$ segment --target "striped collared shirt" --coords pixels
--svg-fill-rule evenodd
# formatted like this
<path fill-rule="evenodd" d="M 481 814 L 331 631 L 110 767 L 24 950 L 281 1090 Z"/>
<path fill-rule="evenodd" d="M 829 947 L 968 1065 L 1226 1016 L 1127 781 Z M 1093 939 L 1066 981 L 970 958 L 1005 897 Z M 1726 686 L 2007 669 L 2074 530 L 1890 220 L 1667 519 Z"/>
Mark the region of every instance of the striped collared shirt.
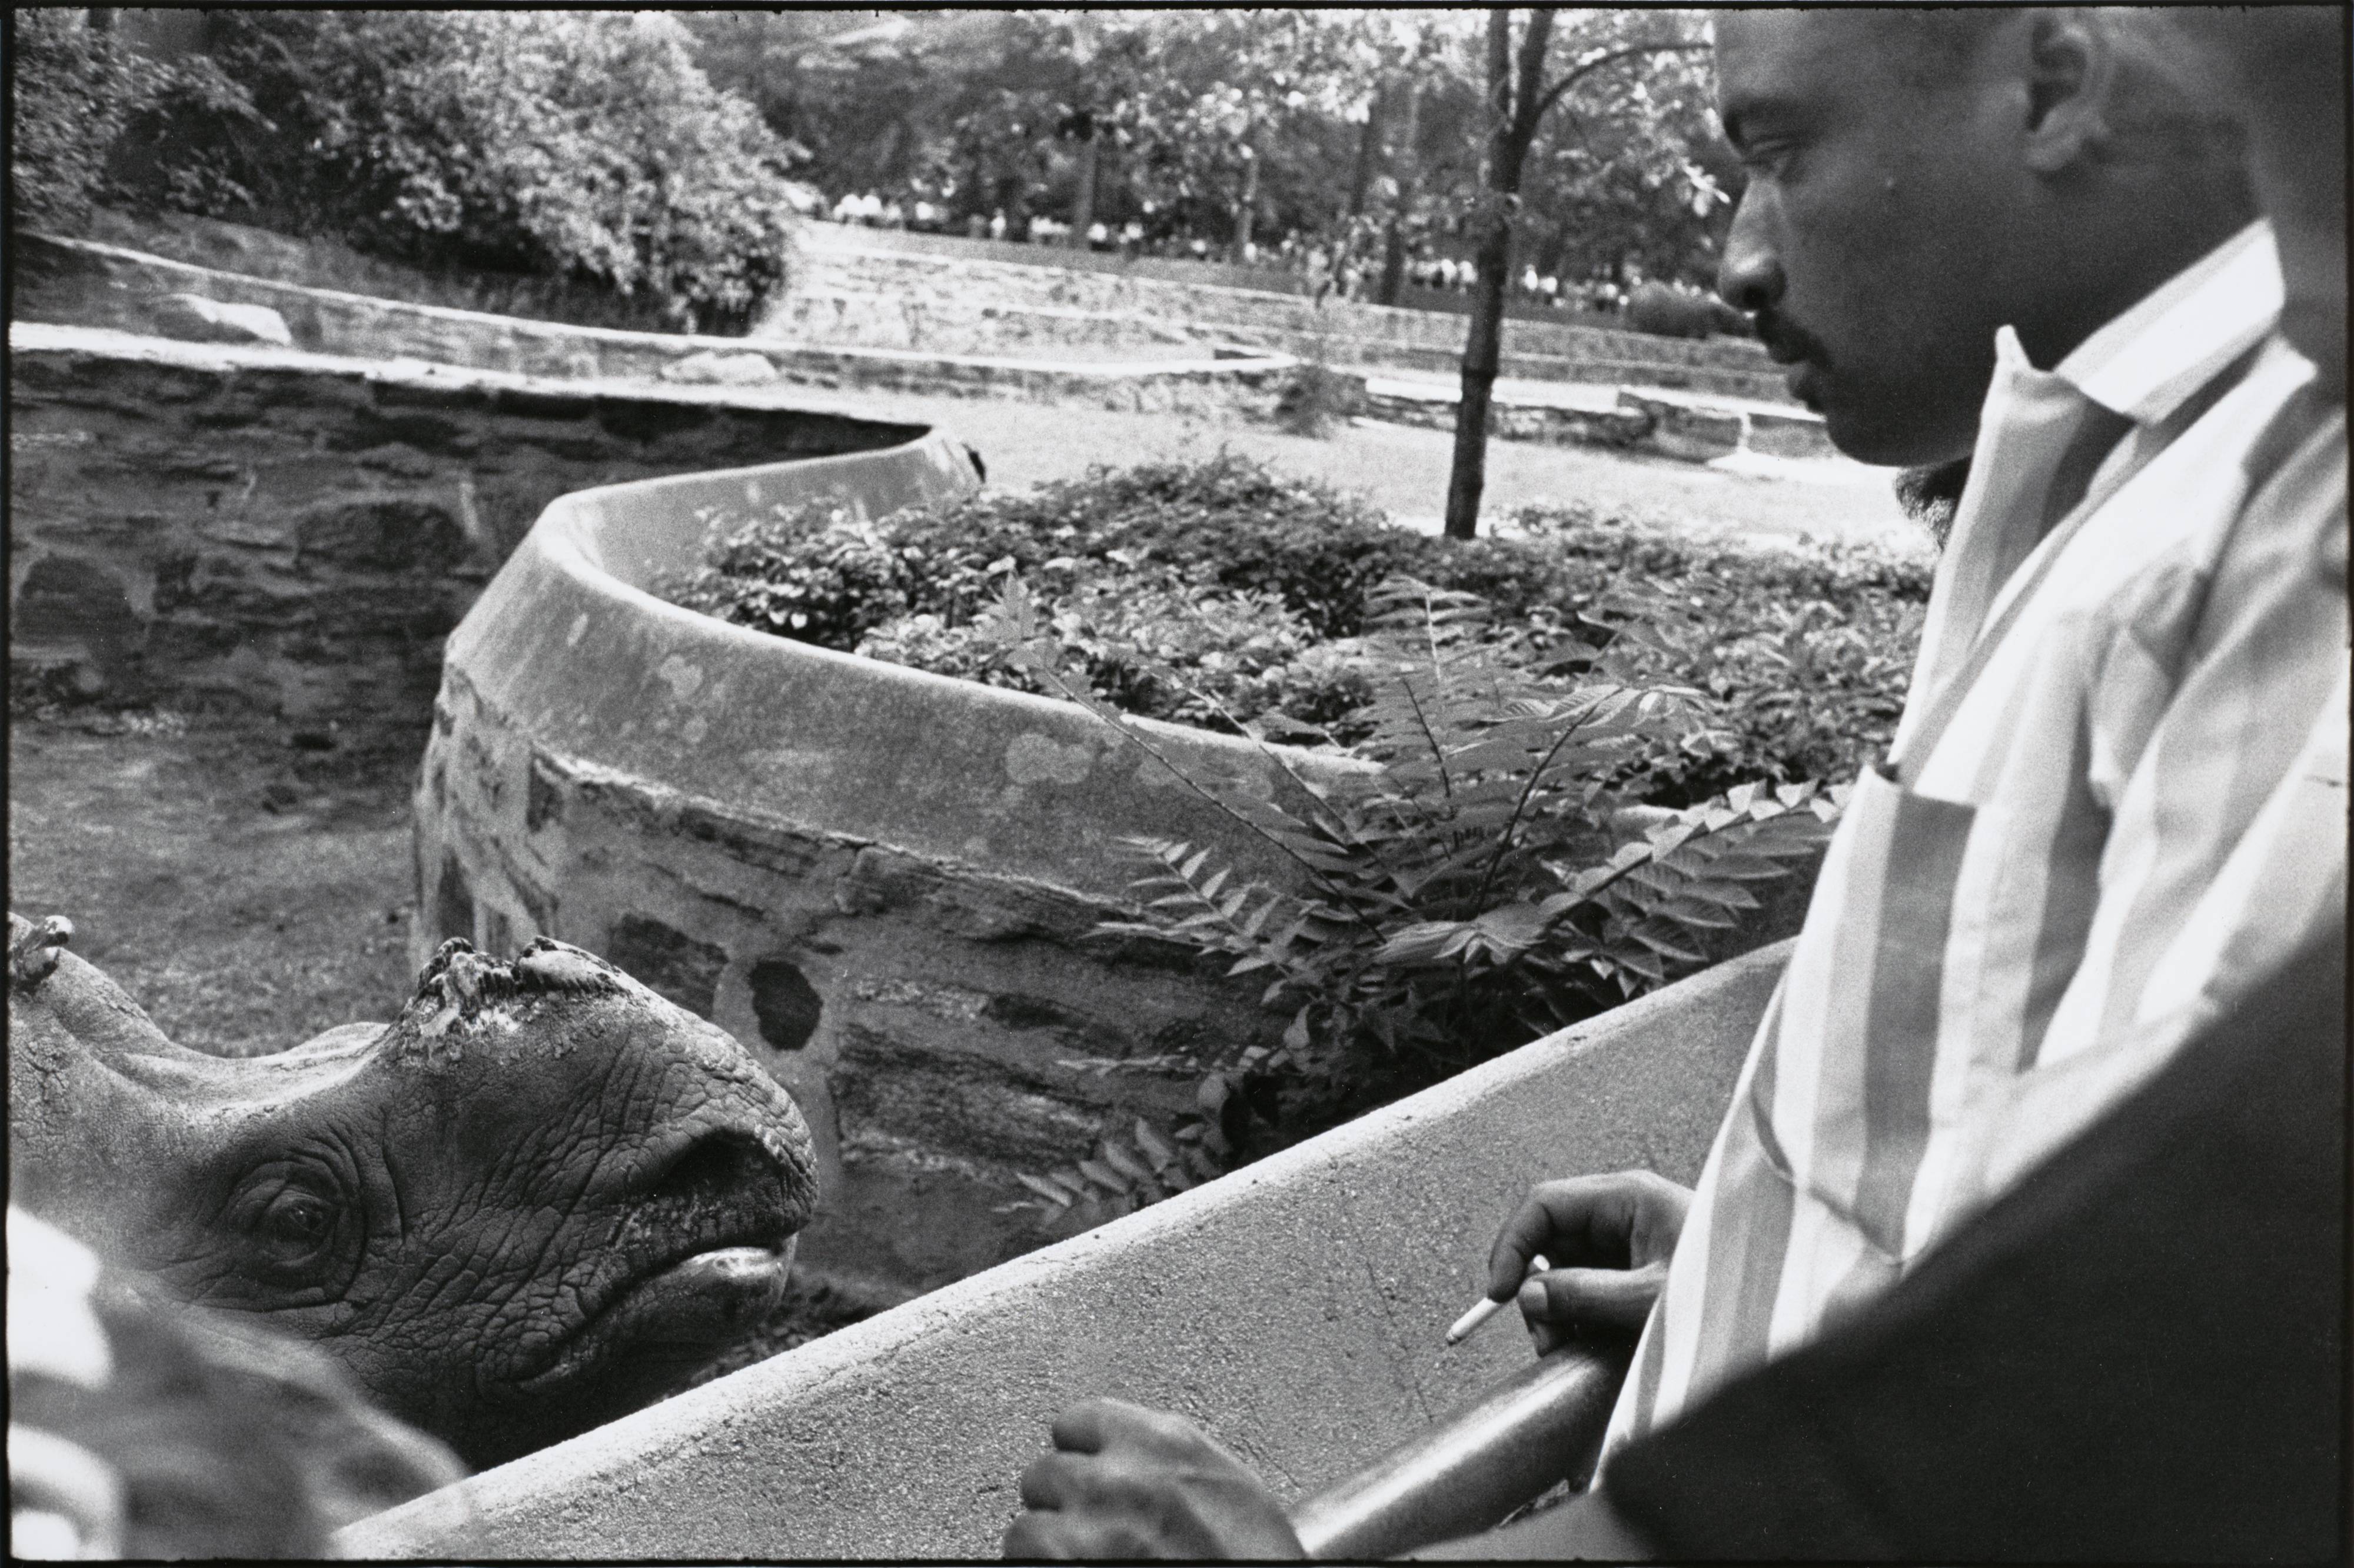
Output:
<path fill-rule="evenodd" d="M 2246 229 L 2090 338 L 2053 373 L 2032 368 L 2007 328 L 1948 550 L 1939 567 L 1892 775 L 1866 779 L 1876 810 L 1841 821 L 1784 980 L 1761 1025 L 1612 1423 L 1611 1446 L 1663 1423 L 1734 1374 L 1809 1340 L 1840 1313 L 1888 1287 L 1914 1259 L 2148 1075 L 2345 894 L 2347 721 L 2345 416 L 2303 391 L 2312 368 L 2269 334 L 2282 297 L 2268 229 Z"/>

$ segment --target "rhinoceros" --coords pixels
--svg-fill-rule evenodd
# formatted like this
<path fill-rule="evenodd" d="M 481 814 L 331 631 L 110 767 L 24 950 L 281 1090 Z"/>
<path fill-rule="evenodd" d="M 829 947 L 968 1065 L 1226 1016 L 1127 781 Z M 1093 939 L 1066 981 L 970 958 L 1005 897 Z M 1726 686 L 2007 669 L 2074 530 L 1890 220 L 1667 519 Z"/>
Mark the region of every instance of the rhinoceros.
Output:
<path fill-rule="evenodd" d="M 241 1313 L 331 1353 L 385 1411 L 443 1440 L 471 1467 L 491 1466 L 580 1432 L 681 1387 L 716 1355 L 757 1330 L 783 1290 L 795 1243 L 817 1196 L 811 1139 L 794 1103 L 735 1040 L 588 953 L 543 937 L 504 963 L 446 941 L 393 1022 L 345 1024 L 279 1054 L 228 1059 L 175 1046 L 107 976 L 65 949 L 71 927 L 55 917 L 38 926 L 10 915 L 11 1199 L 184 1301 Z"/>

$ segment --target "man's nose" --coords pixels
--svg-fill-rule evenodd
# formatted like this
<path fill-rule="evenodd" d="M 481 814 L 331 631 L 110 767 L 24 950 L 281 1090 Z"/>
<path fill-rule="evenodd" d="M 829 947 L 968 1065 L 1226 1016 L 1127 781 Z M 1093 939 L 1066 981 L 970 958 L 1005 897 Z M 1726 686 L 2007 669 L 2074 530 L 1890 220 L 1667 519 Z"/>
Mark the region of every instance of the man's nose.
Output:
<path fill-rule="evenodd" d="M 1744 313 L 1755 313 L 1777 304 L 1784 291 L 1785 279 L 1778 259 L 1770 247 L 1763 243 L 1752 226 L 1743 223 L 1747 204 L 1744 200 L 1743 212 L 1737 212 L 1719 270 L 1717 287 L 1721 298 Z"/>

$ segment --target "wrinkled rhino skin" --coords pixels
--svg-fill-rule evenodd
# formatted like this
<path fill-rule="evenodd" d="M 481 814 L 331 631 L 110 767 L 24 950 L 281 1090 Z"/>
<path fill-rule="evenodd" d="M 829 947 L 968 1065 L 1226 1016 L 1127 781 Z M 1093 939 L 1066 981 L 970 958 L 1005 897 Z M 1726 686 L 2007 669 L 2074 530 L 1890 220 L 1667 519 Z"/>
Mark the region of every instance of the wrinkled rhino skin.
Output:
<path fill-rule="evenodd" d="M 348 1024 L 276 1055 L 222 1059 L 176 1046 L 103 974 L 65 949 L 71 927 L 54 918 L 39 927 L 10 916 L 11 1198 L 182 1299 L 251 1317 L 331 1353 L 386 1411 L 443 1440 L 477 1469 L 575 1435 L 677 1389 L 715 1355 L 757 1329 L 783 1287 L 794 1241 L 816 1200 L 811 1143 L 795 1105 L 733 1039 L 586 952 L 541 938 L 504 964 L 446 942 L 392 1024 Z"/>

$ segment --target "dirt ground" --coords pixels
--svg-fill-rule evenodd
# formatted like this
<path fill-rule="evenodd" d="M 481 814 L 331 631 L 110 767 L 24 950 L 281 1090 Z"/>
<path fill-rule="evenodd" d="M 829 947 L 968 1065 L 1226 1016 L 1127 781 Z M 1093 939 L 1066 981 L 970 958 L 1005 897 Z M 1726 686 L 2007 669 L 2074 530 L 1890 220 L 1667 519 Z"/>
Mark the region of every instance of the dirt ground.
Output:
<path fill-rule="evenodd" d="M 413 981 L 406 948 L 412 885 L 407 803 L 423 734 L 326 754 L 295 749 L 272 721 L 164 714 L 122 720 L 94 714 L 66 721 L 14 716 L 8 754 L 9 907 L 31 918 L 61 913 L 76 926 L 72 949 L 111 973 L 173 1039 L 196 1049 L 238 1055 L 281 1049 L 344 1022 L 391 1018 Z"/>

